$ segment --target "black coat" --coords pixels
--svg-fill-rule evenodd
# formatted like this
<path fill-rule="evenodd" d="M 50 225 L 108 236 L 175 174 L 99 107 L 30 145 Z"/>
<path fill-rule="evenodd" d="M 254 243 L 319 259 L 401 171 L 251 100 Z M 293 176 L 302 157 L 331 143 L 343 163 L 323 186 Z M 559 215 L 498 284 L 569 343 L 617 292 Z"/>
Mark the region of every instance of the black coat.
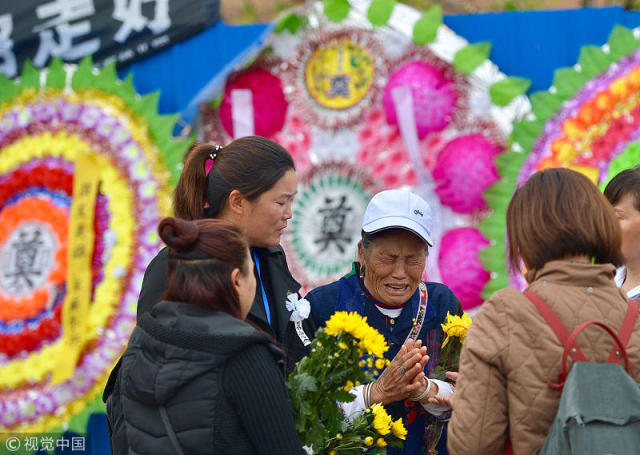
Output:
<path fill-rule="evenodd" d="M 272 318 L 272 326 L 268 323 L 261 295 L 261 289 L 258 283 L 253 305 L 247 319 L 269 334 L 279 342 L 287 355 L 287 373 L 291 372 L 296 363 L 310 352 L 297 333 L 293 323 L 289 321 L 290 314 L 285 305 L 288 293 L 297 293 L 301 285 L 293 278 L 288 268 L 284 252 L 281 246 L 265 248 L 256 248 L 260 263 L 262 279 L 271 308 Z M 138 302 L 137 317 L 139 321 L 141 316 L 148 311 L 160 300 L 166 289 L 168 261 L 168 253 L 166 248 L 159 252 L 149 265 L 145 273 Z M 310 316 L 302 324 L 307 337 L 312 341 L 315 331 L 315 324 Z"/>
<path fill-rule="evenodd" d="M 284 365 L 282 351 L 271 343 L 271 338 L 248 324 L 225 313 L 215 312 L 185 303 L 161 301 L 141 317 L 124 354 L 114 393 L 108 399 L 109 422 L 117 422 L 112 433 L 112 450 L 114 454 L 149 454 L 158 455 L 179 453 L 170 437 L 175 435 L 175 441 L 184 454 L 301 454 L 301 445 L 295 430 L 294 417 L 283 381 Z M 163 423 L 161 409 L 166 410 L 168 424 Z"/>

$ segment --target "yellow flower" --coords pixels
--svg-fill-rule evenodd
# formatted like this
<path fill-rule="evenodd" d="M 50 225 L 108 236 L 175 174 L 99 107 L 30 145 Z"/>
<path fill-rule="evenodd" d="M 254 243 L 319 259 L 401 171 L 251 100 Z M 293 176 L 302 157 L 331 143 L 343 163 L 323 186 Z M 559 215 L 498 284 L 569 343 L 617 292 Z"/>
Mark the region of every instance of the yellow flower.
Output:
<path fill-rule="evenodd" d="M 358 362 L 358 366 L 361 368 L 365 368 L 364 367 L 366 364 L 367 363 L 363 360 L 361 360 Z"/>
<path fill-rule="evenodd" d="M 402 419 L 397 419 L 399 420 L 394 421 L 391 426 L 394 436 L 398 438 L 399 439 L 404 440 L 406 439 L 407 431 L 403 424 Z"/>
<path fill-rule="evenodd" d="M 366 319 L 355 312 L 335 312 L 326 323 L 325 333 L 331 336 L 337 337 L 340 333 L 344 332 L 349 334 L 360 341 L 359 347 L 378 357 L 382 357 L 388 348 L 385 338 L 381 334 L 366 323 Z"/>
<path fill-rule="evenodd" d="M 373 366 L 373 360 L 369 357 L 366 359 L 366 363 L 368 368 L 372 368 Z"/>
<path fill-rule="evenodd" d="M 447 313 L 446 323 L 440 325 L 447 336 L 441 347 L 445 347 L 451 337 L 459 337 L 461 345 L 463 343 L 472 322 L 471 318 L 465 313 L 461 316 L 454 316 L 449 313 Z"/>
<path fill-rule="evenodd" d="M 343 342 L 339 342 L 338 345 L 339 348 L 343 350 L 346 350 L 348 346 Z"/>
<path fill-rule="evenodd" d="M 332 449 L 329 453 L 329 455 L 337 455 L 337 451 L 333 450 Z"/>
<path fill-rule="evenodd" d="M 392 421 L 385 408 L 381 404 L 377 403 L 371 406 L 372 412 L 374 414 L 374 418 L 373 425 L 377 432 L 383 436 L 389 434 L 390 430 L 390 426 Z"/>
<path fill-rule="evenodd" d="M 352 389 L 354 385 L 352 381 L 351 380 L 347 380 L 345 385 L 344 387 L 344 391 L 348 392 Z"/>
<path fill-rule="evenodd" d="M 371 446 L 373 444 L 374 440 L 371 436 L 367 436 L 364 441 L 367 446 Z"/>
<path fill-rule="evenodd" d="M 336 436 L 336 437 L 338 440 L 342 440 L 343 439 L 343 435 L 340 433 L 339 432 Z"/>
<path fill-rule="evenodd" d="M 385 366 L 385 359 L 379 358 L 375 361 L 375 365 L 377 369 L 382 370 Z"/>
<path fill-rule="evenodd" d="M 383 447 L 387 446 L 387 445 L 386 441 L 382 438 L 378 438 L 377 443 L 378 446 L 382 448 Z"/>

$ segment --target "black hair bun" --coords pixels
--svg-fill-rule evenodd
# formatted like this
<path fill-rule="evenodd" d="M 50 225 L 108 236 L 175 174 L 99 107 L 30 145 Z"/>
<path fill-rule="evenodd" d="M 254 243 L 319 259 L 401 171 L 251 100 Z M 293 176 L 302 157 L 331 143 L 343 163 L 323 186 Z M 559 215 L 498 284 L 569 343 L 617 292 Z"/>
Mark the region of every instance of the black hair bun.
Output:
<path fill-rule="evenodd" d="M 193 249 L 199 237 L 199 228 L 194 222 L 177 218 L 167 217 L 160 221 L 158 228 L 159 235 L 166 245 L 175 251 L 179 252 Z"/>

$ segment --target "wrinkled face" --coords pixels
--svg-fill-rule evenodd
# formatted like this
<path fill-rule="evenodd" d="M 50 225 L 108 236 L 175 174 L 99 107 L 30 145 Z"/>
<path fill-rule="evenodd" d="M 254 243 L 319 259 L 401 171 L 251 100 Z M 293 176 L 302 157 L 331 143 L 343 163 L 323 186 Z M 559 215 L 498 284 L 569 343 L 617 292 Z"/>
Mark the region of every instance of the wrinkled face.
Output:
<path fill-rule="evenodd" d="M 250 246 L 269 247 L 279 245 L 281 236 L 287 226 L 287 222 L 292 216 L 292 205 L 297 189 L 297 177 L 294 170 L 290 169 L 283 176 L 271 189 L 263 193 L 254 201 L 249 204 L 249 208 L 242 220 L 243 229 Z"/>
<path fill-rule="evenodd" d="M 235 279 L 232 278 L 239 298 L 241 317 L 245 319 L 251 308 L 255 297 L 256 287 L 256 279 L 253 270 L 253 262 L 249 250 L 247 250 L 247 258 L 242 271 L 235 269 L 232 275 Z"/>
<path fill-rule="evenodd" d="M 627 262 L 633 260 L 640 259 L 640 213 L 635 207 L 635 203 L 634 196 L 630 193 L 626 193 L 613 208 L 620 222 L 622 233 L 622 254 Z"/>
<path fill-rule="evenodd" d="M 358 252 L 360 264 L 365 267 L 364 284 L 374 298 L 388 305 L 400 306 L 410 299 L 417 288 L 422 276 L 426 262 L 426 244 L 417 236 L 406 230 L 393 230 L 388 233 L 381 234 L 376 238 L 367 251 L 363 249 L 360 242 Z"/>

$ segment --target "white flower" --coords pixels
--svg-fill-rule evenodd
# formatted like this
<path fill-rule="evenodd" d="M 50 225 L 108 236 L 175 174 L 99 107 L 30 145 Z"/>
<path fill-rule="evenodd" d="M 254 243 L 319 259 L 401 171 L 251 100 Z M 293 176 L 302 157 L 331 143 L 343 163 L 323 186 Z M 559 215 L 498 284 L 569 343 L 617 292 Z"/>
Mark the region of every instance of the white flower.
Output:
<path fill-rule="evenodd" d="M 302 321 L 308 318 L 310 313 L 310 303 L 305 299 L 300 299 L 297 293 L 292 293 L 287 296 L 286 306 L 287 310 L 292 312 L 290 317 L 290 321 L 295 322 Z"/>

